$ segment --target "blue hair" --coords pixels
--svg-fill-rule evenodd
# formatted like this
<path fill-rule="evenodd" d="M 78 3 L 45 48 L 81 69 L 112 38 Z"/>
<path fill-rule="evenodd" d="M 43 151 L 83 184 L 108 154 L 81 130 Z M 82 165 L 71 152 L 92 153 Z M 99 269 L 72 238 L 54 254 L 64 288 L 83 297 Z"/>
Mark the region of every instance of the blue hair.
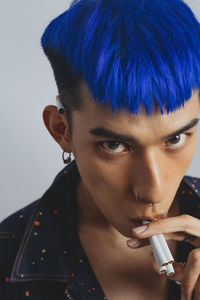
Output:
<path fill-rule="evenodd" d="M 71 84 L 77 80 L 83 79 L 91 92 L 94 100 L 104 104 L 110 103 L 113 113 L 117 110 L 127 110 L 131 113 L 138 113 L 140 106 L 144 106 L 148 115 L 158 106 L 163 115 L 165 109 L 168 113 L 182 107 L 192 94 L 192 90 L 200 89 L 200 25 L 190 8 L 181 0 L 82 0 L 72 2 L 70 8 L 51 22 L 46 29 L 41 40 L 42 46 L 52 65 L 57 83 L 62 82 L 70 88 Z"/>

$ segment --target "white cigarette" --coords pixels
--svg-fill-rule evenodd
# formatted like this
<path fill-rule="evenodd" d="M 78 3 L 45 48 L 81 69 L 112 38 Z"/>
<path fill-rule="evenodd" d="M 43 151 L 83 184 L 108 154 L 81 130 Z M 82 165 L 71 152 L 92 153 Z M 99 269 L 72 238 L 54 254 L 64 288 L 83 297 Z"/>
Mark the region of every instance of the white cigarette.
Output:
<path fill-rule="evenodd" d="M 173 276 L 175 273 L 172 263 L 170 263 L 166 266 L 167 272 L 167 276 Z"/>
<path fill-rule="evenodd" d="M 171 263 L 165 266 L 161 266 L 159 269 L 159 273 L 162 274 L 167 273 L 167 276 L 173 276 L 175 273 L 174 269 L 172 264 Z"/>
<path fill-rule="evenodd" d="M 167 260 L 169 264 L 174 262 L 174 259 L 170 251 L 167 243 L 163 235 L 164 234 L 158 234 L 157 236 L 158 238 L 162 249 L 165 254 L 165 255 L 167 258 Z"/>
<path fill-rule="evenodd" d="M 159 273 L 162 274 L 166 273 L 167 271 L 167 266 L 161 266 L 159 269 Z"/>
<path fill-rule="evenodd" d="M 56 97 L 56 103 L 58 111 L 60 114 L 64 114 L 65 113 L 65 109 L 60 100 L 60 98 L 58 94 Z"/>
<path fill-rule="evenodd" d="M 160 269 L 161 266 L 166 266 L 168 264 L 167 259 L 161 247 L 160 242 L 158 239 L 157 235 L 156 235 L 149 237 L 150 242 L 152 246 L 152 248 L 154 255 L 155 259 L 157 263 L 158 268 Z"/>
<path fill-rule="evenodd" d="M 163 273 L 166 271 L 168 276 L 171 276 L 175 274 L 174 269 L 171 263 L 175 261 L 174 260 L 169 249 L 167 244 L 164 238 L 163 234 L 158 234 L 160 235 L 155 235 L 149 238 L 157 265 L 158 267 L 159 273 Z M 146 224 L 150 223 L 148 222 L 150 221 L 144 221 L 141 223 Z M 166 265 L 166 270 L 165 268 Z"/>

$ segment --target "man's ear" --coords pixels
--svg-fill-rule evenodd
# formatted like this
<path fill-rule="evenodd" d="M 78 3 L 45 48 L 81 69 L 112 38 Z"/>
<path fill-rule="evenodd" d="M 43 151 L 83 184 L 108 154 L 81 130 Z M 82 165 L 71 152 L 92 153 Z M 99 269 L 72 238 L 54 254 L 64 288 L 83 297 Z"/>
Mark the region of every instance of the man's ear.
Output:
<path fill-rule="evenodd" d="M 52 105 L 49 105 L 44 108 L 43 113 L 43 120 L 46 127 L 51 135 L 55 140 L 61 147 L 64 150 L 68 153 L 72 151 L 71 148 L 71 140 L 69 128 L 67 120 L 65 115 L 62 115 L 58 113 L 57 107 Z"/>

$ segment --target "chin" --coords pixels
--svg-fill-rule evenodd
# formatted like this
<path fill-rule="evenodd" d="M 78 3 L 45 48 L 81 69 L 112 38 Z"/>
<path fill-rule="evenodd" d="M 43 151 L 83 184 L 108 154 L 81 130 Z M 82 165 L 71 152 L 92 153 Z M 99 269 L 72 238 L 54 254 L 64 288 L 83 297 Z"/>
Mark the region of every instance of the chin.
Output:
<path fill-rule="evenodd" d="M 133 234 L 132 230 L 133 226 L 129 226 L 131 225 L 127 226 L 125 229 L 125 227 L 121 228 L 123 227 L 115 227 L 115 228 L 119 233 L 125 237 L 129 238 L 133 238 Z"/>

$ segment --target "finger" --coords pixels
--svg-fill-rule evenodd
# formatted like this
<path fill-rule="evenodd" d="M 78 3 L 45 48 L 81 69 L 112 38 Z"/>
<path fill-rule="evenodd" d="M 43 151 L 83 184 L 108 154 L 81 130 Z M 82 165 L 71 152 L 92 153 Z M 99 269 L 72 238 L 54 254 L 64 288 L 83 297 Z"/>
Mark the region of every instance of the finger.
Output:
<path fill-rule="evenodd" d="M 130 248 L 141 248 L 150 244 L 149 239 L 143 239 L 133 238 L 127 241 L 127 246 Z"/>
<path fill-rule="evenodd" d="M 181 292 L 185 297 L 187 300 L 191 300 L 192 298 L 192 294 L 198 279 L 200 272 L 200 249 L 193 249 L 189 254 L 187 263 L 183 274 L 182 283 Z"/>
<path fill-rule="evenodd" d="M 185 238 L 185 233 L 192 235 L 199 238 L 200 236 L 200 220 L 196 218 L 189 215 L 184 214 L 179 216 L 161 219 L 158 219 L 147 224 L 145 226 L 135 227 L 132 229 L 135 237 L 146 238 L 150 236 L 155 235 L 161 233 L 167 234 L 178 233 L 179 239 L 182 238 L 183 241 Z M 198 239 L 199 240 L 198 242 L 200 246 L 200 239 Z M 142 228 L 146 230 L 141 231 Z"/>
<path fill-rule="evenodd" d="M 200 276 L 199 276 L 197 281 L 195 285 L 195 287 L 193 293 L 193 298 L 191 299 L 198 300 L 200 299 Z"/>
<path fill-rule="evenodd" d="M 127 241 L 127 243 L 128 247 L 133 248 L 141 248 L 150 244 L 149 238 L 143 238 L 135 237 Z M 183 241 L 185 237 L 185 233 L 179 233 L 178 231 L 178 233 L 164 234 L 164 238 L 167 240 L 172 240 Z"/>

